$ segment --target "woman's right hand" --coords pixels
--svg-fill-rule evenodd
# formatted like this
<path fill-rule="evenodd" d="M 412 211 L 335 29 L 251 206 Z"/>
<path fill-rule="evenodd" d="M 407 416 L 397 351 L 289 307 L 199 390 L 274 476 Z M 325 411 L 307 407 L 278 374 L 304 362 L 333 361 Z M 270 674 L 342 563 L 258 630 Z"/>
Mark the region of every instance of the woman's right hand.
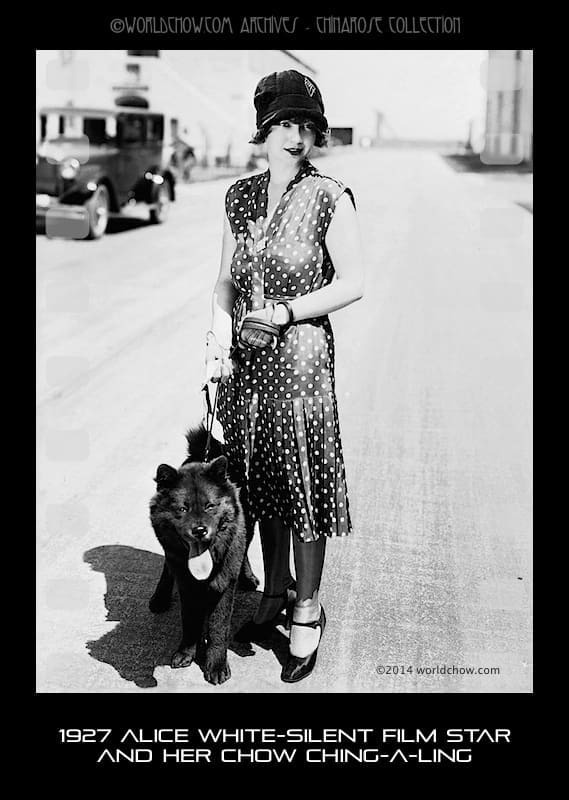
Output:
<path fill-rule="evenodd" d="M 221 382 L 226 382 L 236 370 L 237 366 L 236 362 L 231 359 L 231 347 L 222 346 L 219 342 L 218 338 L 213 330 L 209 330 L 206 335 L 205 366 L 205 381 L 214 383 Z"/>
<path fill-rule="evenodd" d="M 235 373 L 235 364 L 233 360 L 225 356 L 219 358 L 211 359 L 206 361 L 206 382 L 210 382 L 215 383 L 220 382 L 224 383 Z"/>

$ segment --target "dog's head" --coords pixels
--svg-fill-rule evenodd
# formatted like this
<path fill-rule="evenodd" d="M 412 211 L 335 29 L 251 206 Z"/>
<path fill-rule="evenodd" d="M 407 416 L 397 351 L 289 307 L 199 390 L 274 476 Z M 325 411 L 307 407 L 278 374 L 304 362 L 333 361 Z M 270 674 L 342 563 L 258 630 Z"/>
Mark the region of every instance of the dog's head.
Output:
<path fill-rule="evenodd" d="M 237 512 L 237 494 L 234 486 L 229 480 L 227 474 L 227 458 L 222 455 L 208 463 L 197 462 L 184 463 L 178 470 L 164 463 L 158 466 L 156 476 L 157 492 L 151 504 L 151 514 L 154 520 L 167 520 L 185 544 L 189 547 L 190 557 L 199 555 L 210 548 L 224 520 L 234 517 Z"/>

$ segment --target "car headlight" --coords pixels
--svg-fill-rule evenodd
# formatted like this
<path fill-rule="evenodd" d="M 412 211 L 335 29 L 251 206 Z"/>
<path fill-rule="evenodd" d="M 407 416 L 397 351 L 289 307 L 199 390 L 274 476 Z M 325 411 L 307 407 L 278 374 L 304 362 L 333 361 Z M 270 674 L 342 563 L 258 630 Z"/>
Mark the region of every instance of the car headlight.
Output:
<path fill-rule="evenodd" d="M 69 158 L 62 163 L 60 167 L 60 173 L 62 178 L 67 180 L 75 178 L 79 170 L 80 162 L 75 158 Z"/>
<path fill-rule="evenodd" d="M 152 171 L 148 171 L 144 174 L 145 179 L 152 181 L 154 183 L 159 185 L 164 183 L 164 179 L 161 175 L 150 172 Z"/>

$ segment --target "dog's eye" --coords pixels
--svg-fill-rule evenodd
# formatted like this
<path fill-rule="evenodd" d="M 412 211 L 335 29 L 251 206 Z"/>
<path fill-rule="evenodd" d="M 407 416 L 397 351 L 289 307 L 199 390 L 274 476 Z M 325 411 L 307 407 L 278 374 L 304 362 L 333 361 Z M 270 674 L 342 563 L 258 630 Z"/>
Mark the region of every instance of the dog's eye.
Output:
<path fill-rule="evenodd" d="M 215 508 L 215 504 L 213 503 L 208 503 L 207 505 L 206 503 L 205 510 L 208 511 L 209 511 Z"/>
<path fill-rule="evenodd" d="M 188 511 L 188 507 L 185 505 L 179 505 L 178 508 L 179 511 L 183 513 L 185 513 Z"/>

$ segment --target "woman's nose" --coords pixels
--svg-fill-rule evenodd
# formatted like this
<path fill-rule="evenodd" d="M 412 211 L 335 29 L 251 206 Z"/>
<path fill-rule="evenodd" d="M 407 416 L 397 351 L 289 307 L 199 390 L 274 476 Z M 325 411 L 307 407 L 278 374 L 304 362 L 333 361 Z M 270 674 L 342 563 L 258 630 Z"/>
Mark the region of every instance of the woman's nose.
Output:
<path fill-rule="evenodd" d="M 289 140 L 294 143 L 302 143 L 301 129 L 299 125 L 292 125 L 289 129 Z"/>

